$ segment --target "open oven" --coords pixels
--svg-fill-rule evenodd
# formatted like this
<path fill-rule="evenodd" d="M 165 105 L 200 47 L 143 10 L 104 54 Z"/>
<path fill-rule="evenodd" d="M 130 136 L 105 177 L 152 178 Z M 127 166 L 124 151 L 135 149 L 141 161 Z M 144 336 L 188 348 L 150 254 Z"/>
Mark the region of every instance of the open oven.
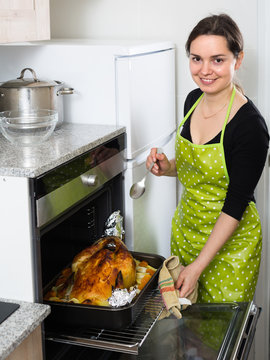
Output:
<path fill-rule="evenodd" d="M 45 348 L 46 359 L 58 358 L 55 344 L 62 344 L 65 354 L 72 344 L 87 347 L 97 347 L 106 349 L 106 341 L 100 339 L 96 341 L 97 336 L 91 335 L 88 342 L 89 332 L 96 332 L 98 328 L 108 328 L 112 331 L 117 331 L 126 327 L 135 321 L 143 309 L 150 306 L 150 302 L 160 294 L 154 294 L 157 286 L 157 272 L 146 286 L 130 305 L 120 308 L 109 308 L 89 305 L 48 301 L 44 299 L 46 293 L 51 287 L 63 269 L 70 265 L 75 255 L 92 244 L 104 234 L 104 228 L 106 221 L 111 214 L 118 211 L 124 216 L 123 173 L 125 169 L 125 135 L 123 134 L 111 140 L 36 178 L 31 180 L 30 186 L 34 195 L 32 202 L 33 211 L 32 215 L 35 262 L 36 275 L 35 280 L 35 291 L 36 301 L 47 303 L 51 306 L 51 313 L 44 322 Z M 149 264 L 156 268 L 160 268 L 164 260 L 162 256 L 133 252 L 133 256 L 140 260 L 147 260 Z M 153 303 L 155 316 L 150 318 L 143 335 L 139 334 L 142 342 L 152 327 L 163 306 L 160 300 Z M 118 349 L 127 347 L 119 340 Z"/>
<path fill-rule="evenodd" d="M 78 252 L 90 245 L 103 234 L 105 221 L 111 213 L 118 210 L 123 214 L 123 199 L 122 180 L 125 164 L 124 160 L 125 144 L 125 136 L 123 134 L 83 154 L 37 178 L 31 179 L 32 193 L 34 194 L 32 208 L 32 218 L 34 236 L 35 258 L 35 267 L 37 272 L 35 288 L 37 301 L 43 301 L 43 291 L 46 286 L 73 258 Z"/>
<path fill-rule="evenodd" d="M 157 285 L 157 276 L 155 276 L 132 303 L 120 309 L 115 309 L 88 307 L 80 304 L 50 303 L 52 312 L 44 322 L 44 351 L 46 360 L 85 360 L 94 359 L 123 360 L 194 359 L 201 358 L 205 360 L 247 359 L 260 311 L 253 303 L 195 304 L 186 310 L 182 319 L 168 318 L 158 322 L 158 318 L 164 306 Z M 125 135 L 119 136 L 91 150 L 35 179 L 31 179 L 32 192 L 34 196 L 32 206 L 34 210 L 32 215 L 36 277 L 35 280 L 36 302 L 44 302 L 44 294 L 54 279 L 72 260 L 75 255 L 101 237 L 104 233 L 104 225 L 109 216 L 118 209 L 124 216 L 123 179 L 125 167 Z M 154 267 L 160 270 L 164 257 L 153 254 L 133 252 L 134 257 L 140 260 L 146 260 Z"/>

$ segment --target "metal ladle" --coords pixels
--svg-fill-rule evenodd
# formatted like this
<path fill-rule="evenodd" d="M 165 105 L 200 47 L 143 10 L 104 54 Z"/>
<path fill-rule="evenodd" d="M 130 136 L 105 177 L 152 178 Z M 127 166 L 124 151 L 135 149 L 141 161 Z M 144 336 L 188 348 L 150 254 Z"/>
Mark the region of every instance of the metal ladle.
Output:
<path fill-rule="evenodd" d="M 147 174 L 151 171 L 155 163 L 153 160 L 144 177 L 138 182 L 133 184 L 130 189 L 130 197 L 134 199 L 138 199 L 139 198 L 144 194 L 145 190 L 145 183 Z M 157 149 L 157 153 L 160 154 L 163 152 L 162 149 Z"/>

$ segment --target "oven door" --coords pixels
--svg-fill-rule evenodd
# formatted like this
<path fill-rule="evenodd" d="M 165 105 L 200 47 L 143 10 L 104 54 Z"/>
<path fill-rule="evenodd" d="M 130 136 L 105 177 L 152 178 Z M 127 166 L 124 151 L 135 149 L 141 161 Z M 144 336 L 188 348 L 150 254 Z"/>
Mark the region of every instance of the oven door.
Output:
<path fill-rule="evenodd" d="M 84 359 L 109 360 L 182 360 L 186 359 L 193 360 L 197 359 L 212 360 L 247 360 L 260 313 L 260 309 L 253 303 L 249 303 L 201 304 L 194 304 L 182 312 L 183 317 L 179 320 L 173 317 L 157 321 L 141 343 L 135 335 L 143 331 L 147 320 L 147 313 L 137 320 L 133 327 L 120 332 L 108 332 L 103 329 L 98 333 L 92 333 L 84 338 L 80 337 L 80 341 L 74 337 L 63 334 L 57 338 L 47 337 L 47 359 L 72 360 Z"/>

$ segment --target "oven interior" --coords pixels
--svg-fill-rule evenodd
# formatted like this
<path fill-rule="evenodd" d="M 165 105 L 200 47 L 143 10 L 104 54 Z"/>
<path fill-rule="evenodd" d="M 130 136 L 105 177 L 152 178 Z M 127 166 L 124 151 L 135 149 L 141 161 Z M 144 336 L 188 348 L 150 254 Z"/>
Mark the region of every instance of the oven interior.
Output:
<path fill-rule="evenodd" d="M 104 233 L 104 225 L 108 217 L 115 211 L 120 210 L 120 213 L 123 214 L 123 206 L 121 184 L 123 175 L 119 174 L 105 185 L 97 192 L 71 209 L 59 218 L 49 225 L 43 228 L 40 232 L 40 245 L 42 276 L 42 288 L 44 289 L 61 270 L 70 264 L 75 255 L 101 237 Z"/>

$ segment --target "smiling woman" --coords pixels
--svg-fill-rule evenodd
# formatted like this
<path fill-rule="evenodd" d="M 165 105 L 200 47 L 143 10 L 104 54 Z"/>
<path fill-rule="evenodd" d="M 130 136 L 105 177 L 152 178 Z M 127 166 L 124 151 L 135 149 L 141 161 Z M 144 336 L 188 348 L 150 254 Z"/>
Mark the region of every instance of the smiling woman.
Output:
<path fill-rule="evenodd" d="M 179 127 L 176 138 L 175 159 L 169 160 L 165 154 L 157 154 L 156 147 L 152 149 L 147 161 L 147 167 L 151 161 L 156 162 L 151 172 L 158 176 L 178 176 L 183 188 L 182 195 L 172 221 L 171 252 L 178 257 L 185 268 L 180 274 L 175 286 L 180 289 L 180 297 L 187 297 L 193 290 L 199 280 L 198 302 L 251 301 L 255 291 L 259 271 L 262 243 L 260 218 L 255 204 L 254 191 L 263 170 L 268 150 L 269 136 L 265 121 L 255 106 L 234 83 L 235 72 L 240 68 L 244 56 L 242 35 L 236 23 L 226 14 L 210 16 L 201 20 L 192 31 L 186 43 L 186 50 L 189 60 L 191 76 L 199 88 L 192 91 L 187 97 L 184 110 L 185 116 Z"/>
<path fill-rule="evenodd" d="M 231 86 L 235 70 L 239 69 L 243 58 L 243 52 L 241 51 L 236 58 L 234 55 L 228 48 L 226 39 L 222 36 L 210 35 L 200 35 L 191 43 L 190 50 L 190 71 L 193 79 L 197 85 L 208 92 L 217 92 L 221 89 L 222 90 L 229 87 L 231 91 Z"/>
<path fill-rule="evenodd" d="M 200 88 L 204 92 L 204 96 L 202 100 L 198 105 L 192 119 L 191 130 L 193 142 L 199 144 L 204 144 L 213 138 L 222 128 L 230 100 L 232 92 L 234 86 L 233 81 L 235 71 L 239 69 L 241 65 L 243 57 L 243 50 L 238 53 L 237 57 L 229 50 L 226 37 L 218 35 L 200 35 L 192 41 L 190 45 L 189 56 L 190 62 L 190 70 L 193 80 Z M 228 120 L 229 122 L 239 109 L 243 105 L 247 102 L 246 98 L 241 92 L 237 91 L 233 103 Z M 203 117 L 204 121 L 200 121 Z M 213 122 L 213 117 L 216 120 Z"/>

